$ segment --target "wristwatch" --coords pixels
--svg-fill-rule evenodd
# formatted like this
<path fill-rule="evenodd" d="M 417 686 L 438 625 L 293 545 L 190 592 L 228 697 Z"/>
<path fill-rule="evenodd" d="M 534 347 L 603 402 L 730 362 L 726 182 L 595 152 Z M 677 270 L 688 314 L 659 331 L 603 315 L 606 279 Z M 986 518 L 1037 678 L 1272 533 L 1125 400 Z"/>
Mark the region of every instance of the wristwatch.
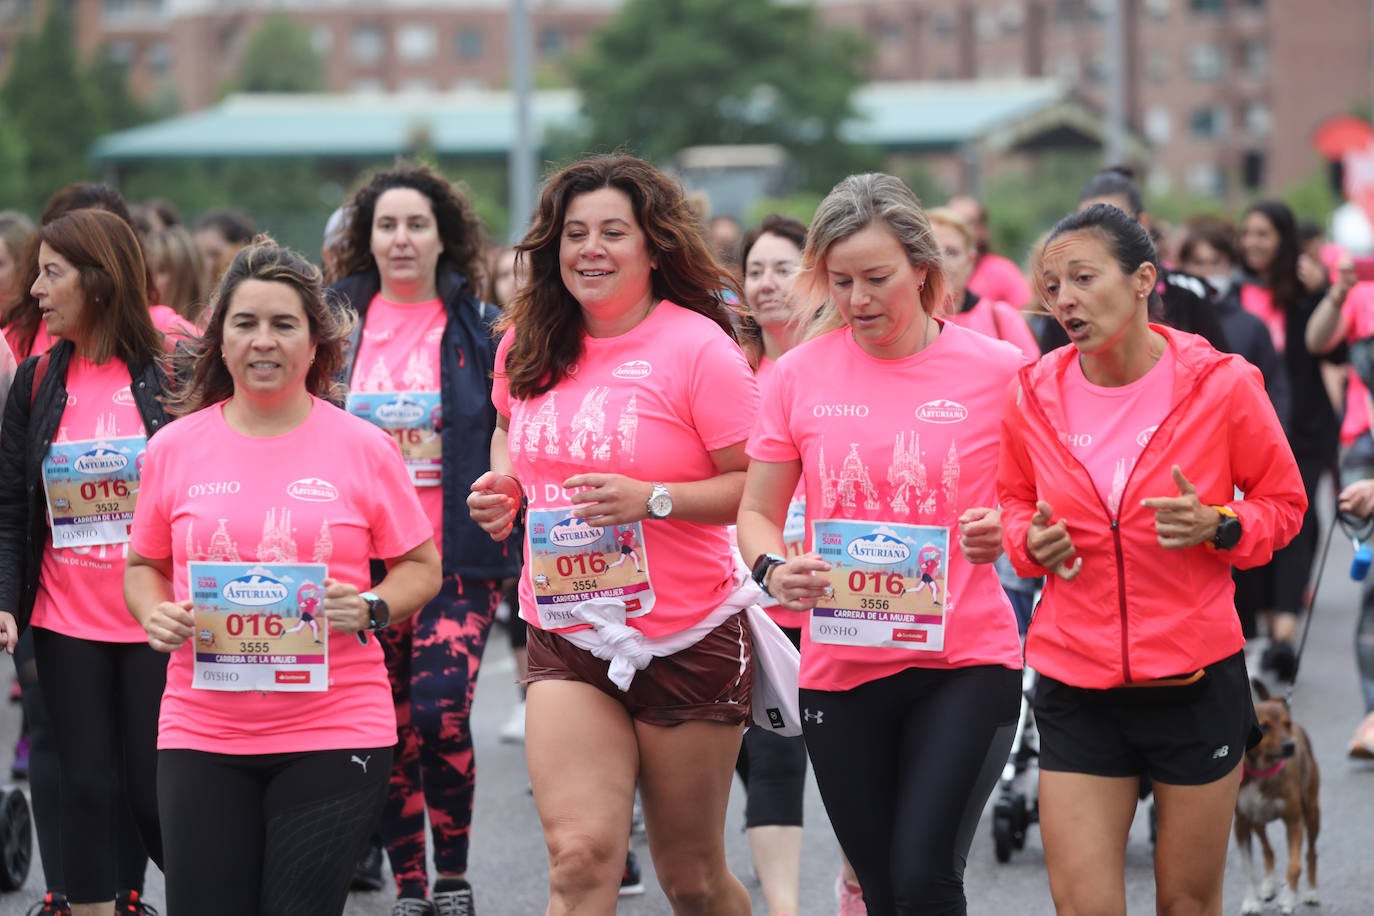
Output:
<path fill-rule="evenodd" d="M 653 482 L 651 494 L 647 502 L 648 517 L 654 519 L 666 519 L 673 510 L 673 501 L 671 495 L 665 485 L 661 483 Z"/>
<path fill-rule="evenodd" d="M 369 614 L 369 622 L 367 629 L 377 631 L 385 628 L 390 624 L 391 618 L 390 608 L 386 601 L 371 591 L 361 593 L 360 597 L 367 603 Z"/>
<path fill-rule="evenodd" d="M 751 570 L 751 575 L 753 579 L 763 592 L 771 597 L 775 597 L 769 590 L 767 584 L 768 575 L 773 568 L 784 563 L 785 559 L 777 554 L 765 553 L 757 558 Z"/>
<path fill-rule="evenodd" d="M 1242 524 L 1235 511 L 1224 505 L 1211 506 L 1221 517 L 1211 543 L 1216 550 L 1229 550 L 1235 547 L 1241 538 L 1242 532 Z"/>

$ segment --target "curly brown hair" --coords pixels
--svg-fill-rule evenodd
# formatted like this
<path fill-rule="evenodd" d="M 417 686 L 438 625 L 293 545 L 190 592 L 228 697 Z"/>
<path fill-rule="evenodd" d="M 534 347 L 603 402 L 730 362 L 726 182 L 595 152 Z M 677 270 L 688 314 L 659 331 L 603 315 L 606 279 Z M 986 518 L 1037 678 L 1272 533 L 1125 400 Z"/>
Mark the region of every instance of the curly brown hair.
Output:
<path fill-rule="evenodd" d="M 485 243 L 482 225 L 473 206 L 460 187 L 427 165 L 399 159 L 391 168 L 373 174 L 345 206 L 348 219 L 339 248 L 339 272 L 341 276 L 379 271 L 371 249 L 372 228 L 377 200 L 387 191 L 400 188 L 412 189 L 425 196 L 431 204 L 443 248 L 436 269 L 452 268 L 475 285 L 483 276 Z"/>
<path fill-rule="evenodd" d="M 300 298 L 317 351 L 304 382 L 311 395 L 338 402 L 342 396 L 341 375 L 350 334 L 356 321 L 353 311 L 333 306 L 326 300 L 321 273 L 307 258 L 295 251 L 278 245 L 270 236 L 262 234 L 237 252 L 210 299 L 208 324 L 203 335 L 189 342 L 177 358 L 189 362 L 188 381 L 168 404 L 169 412 L 180 417 L 230 397 L 234 392 L 234 381 L 221 357 L 228 306 L 239 286 L 248 279 L 282 283 L 292 288 Z"/>
<path fill-rule="evenodd" d="M 527 399 L 544 393 L 561 381 L 582 353 L 583 325 L 581 306 L 561 281 L 560 250 L 567 210 L 574 197 L 609 187 L 626 194 L 657 266 L 652 275 L 651 291 L 656 300 L 665 300 L 709 317 L 735 340 L 732 312 L 723 299 L 728 290 L 742 301 L 740 286 L 733 274 L 715 259 L 702 233 L 700 220 L 687 201 L 681 186 L 645 160 L 622 154 L 605 154 L 581 160 L 559 171 L 545 184 L 531 229 L 517 248 L 528 272 L 526 282 L 507 305 L 496 331 L 514 328 L 514 339 L 506 359 L 505 372 L 512 398 Z"/>

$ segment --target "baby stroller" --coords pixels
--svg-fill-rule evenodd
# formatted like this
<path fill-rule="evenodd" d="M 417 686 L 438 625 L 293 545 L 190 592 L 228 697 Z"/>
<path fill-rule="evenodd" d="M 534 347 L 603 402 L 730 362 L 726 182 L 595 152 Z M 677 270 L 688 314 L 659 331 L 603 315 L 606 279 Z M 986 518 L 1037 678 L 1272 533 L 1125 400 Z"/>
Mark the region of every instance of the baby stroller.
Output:
<path fill-rule="evenodd" d="M 1024 668 L 1020 709 L 1009 757 L 999 780 L 992 820 L 995 855 L 999 863 L 1010 862 L 1012 851 L 1024 848 L 1028 827 L 1038 822 L 1038 743 L 1031 703 L 1037 676 L 1030 667 Z"/>

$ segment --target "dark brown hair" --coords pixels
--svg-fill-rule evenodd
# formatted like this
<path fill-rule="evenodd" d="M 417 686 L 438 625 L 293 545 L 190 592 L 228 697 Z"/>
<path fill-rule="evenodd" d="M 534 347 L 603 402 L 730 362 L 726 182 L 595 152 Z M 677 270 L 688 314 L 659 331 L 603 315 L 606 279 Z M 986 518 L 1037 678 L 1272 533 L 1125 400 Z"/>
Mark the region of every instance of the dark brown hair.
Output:
<path fill-rule="evenodd" d="M 381 195 L 392 189 L 412 189 L 426 197 L 432 207 L 442 247 L 436 270 L 448 268 L 456 271 L 474 285 L 482 279 L 485 245 L 481 223 L 474 208 L 460 189 L 442 175 L 427 166 L 402 160 L 389 169 L 375 173 L 346 206 L 348 220 L 339 249 L 340 276 L 378 271 L 378 267 L 371 251 L 371 241 L 376 204 Z"/>
<path fill-rule="evenodd" d="M 225 323 L 228 309 L 239 286 L 248 279 L 280 283 L 290 287 L 299 297 L 316 347 L 315 356 L 306 377 L 305 386 L 313 396 L 338 401 L 343 390 L 339 380 L 344 364 L 346 349 L 355 318 L 352 310 L 332 306 L 326 300 L 320 271 L 303 256 L 291 249 L 279 246 L 269 235 L 259 235 L 250 244 L 237 252 L 211 297 L 210 316 L 204 335 L 190 342 L 185 357 L 192 361 L 188 383 L 169 403 L 170 413 L 182 416 L 228 398 L 234 393 L 234 382 L 222 357 Z"/>
<path fill-rule="evenodd" d="M 1193 259 L 1195 246 L 1205 243 L 1226 258 L 1233 268 L 1239 264 L 1235 239 L 1236 235 L 1234 226 L 1222 218 L 1214 216 L 1199 216 L 1189 220 L 1186 225 L 1186 234 L 1179 250 L 1180 261 L 1185 262 Z"/>
<path fill-rule="evenodd" d="M 86 355 L 100 365 L 116 355 L 129 365 L 144 365 L 158 361 L 162 356 L 163 338 L 152 322 L 146 292 L 147 269 L 136 234 L 125 220 L 104 210 L 83 209 L 74 211 L 41 227 L 31 240 L 35 247 L 45 244 L 71 264 L 77 271 L 85 301 L 83 316 L 89 335 Z"/>
<path fill-rule="evenodd" d="M 606 154 L 578 161 L 557 173 L 545 184 L 531 229 L 517 248 L 528 270 L 527 281 L 508 304 L 496 329 L 514 328 L 514 339 L 506 359 L 506 374 L 512 398 L 525 399 L 542 394 L 560 382 L 581 354 L 584 327 L 581 307 L 561 280 L 560 253 L 564 222 L 571 200 L 583 194 L 611 187 L 627 195 L 639 227 L 645 234 L 650 255 L 658 261 L 651 280 L 651 295 L 712 318 L 733 339 L 732 315 L 723 298 L 728 289 L 743 301 L 738 281 L 713 255 L 702 234 L 700 221 L 689 205 L 681 187 L 648 162 L 623 154 Z"/>

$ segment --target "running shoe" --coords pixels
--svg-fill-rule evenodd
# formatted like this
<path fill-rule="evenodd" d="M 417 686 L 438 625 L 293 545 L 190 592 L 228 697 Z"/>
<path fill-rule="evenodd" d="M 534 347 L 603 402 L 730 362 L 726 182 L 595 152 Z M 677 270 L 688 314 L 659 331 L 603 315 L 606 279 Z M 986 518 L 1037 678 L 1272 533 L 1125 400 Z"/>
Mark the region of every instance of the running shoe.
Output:
<path fill-rule="evenodd" d="M 432 894 L 433 910 L 438 916 L 475 916 L 476 912 L 472 888 L 467 882 L 456 879 L 444 879 L 436 887 Z"/>
<path fill-rule="evenodd" d="M 841 876 L 837 878 L 835 888 L 838 907 L 836 916 L 867 916 L 867 911 L 860 886 L 856 883 L 850 882 Z"/>
<path fill-rule="evenodd" d="M 17 741 L 14 750 L 11 772 L 14 779 L 26 779 L 29 773 L 30 757 L 30 736 L 24 732 Z"/>
<path fill-rule="evenodd" d="M 1374 713 L 1370 713 L 1357 728 L 1348 747 L 1348 754 L 1351 759 L 1374 759 Z"/>
<path fill-rule="evenodd" d="M 1264 652 L 1261 659 L 1261 669 L 1272 671 L 1277 680 L 1284 683 L 1292 683 L 1295 679 L 1297 668 L 1297 658 L 1292 644 L 1288 642 L 1272 642 Z"/>
<path fill-rule="evenodd" d="M 631 851 L 627 851 L 625 866 L 619 889 L 619 896 L 633 896 L 645 894 L 645 888 L 635 854 Z"/>
<path fill-rule="evenodd" d="M 120 891 L 116 896 L 115 909 L 116 916 L 160 916 L 158 910 L 144 901 L 138 891 L 131 889 L 127 891 Z"/>
<path fill-rule="evenodd" d="M 48 892 L 42 900 L 32 906 L 27 912 L 27 916 L 71 916 L 70 906 L 64 895 Z"/>
<path fill-rule="evenodd" d="M 526 703 L 522 699 L 516 705 L 499 731 L 499 739 L 501 743 L 516 744 L 523 744 L 525 740 L 525 719 Z"/>
<path fill-rule="evenodd" d="M 420 898 L 408 897 L 404 897 L 396 899 L 391 912 L 391 916 L 435 916 L 436 910 L 429 900 Z"/>
<path fill-rule="evenodd" d="M 381 841 L 378 836 L 374 835 L 369 838 L 367 847 L 355 868 L 350 884 L 350 890 L 367 891 L 380 891 L 384 885 L 382 873 L 383 853 Z"/>

